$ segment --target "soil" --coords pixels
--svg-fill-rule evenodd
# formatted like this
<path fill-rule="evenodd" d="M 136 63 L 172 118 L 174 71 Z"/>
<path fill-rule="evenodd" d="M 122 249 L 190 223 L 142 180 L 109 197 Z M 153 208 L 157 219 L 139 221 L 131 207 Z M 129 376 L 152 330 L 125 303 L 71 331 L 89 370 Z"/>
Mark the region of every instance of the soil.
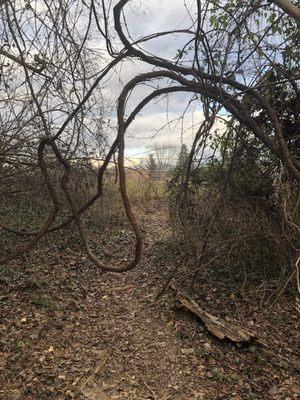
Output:
<path fill-rule="evenodd" d="M 57 247 L 49 241 L 26 257 L 22 257 L 1 269 L 1 319 L 0 398 L 4 400 L 31 399 L 89 399 L 94 400 L 123 399 L 151 400 L 242 399 L 297 399 L 300 395 L 297 344 L 299 337 L 299 321 L 294 297 L 283 298 L 270 309 L 262 309 L 260 305 L 234 296 L 223 296 L 218 287 L 207 289 L 204 282 L 196 288 L 195 297 L 207 311 L 223 318 L 232 318 L 243 327 L 253 332 L 258 339 L 246 346 L 218 340 L 209 333 L 201 323 L 185 313 L 180 313 L 173 308 L 172 292 L 166 291 L 157 301 L 157 297 L 173 266 L 157 253 L 156 243 L 167 241 L 171 235 L 165 210 L 160 204 L 144 210 L 141 222 L 145 237 L 145 247 L 142 263 L 133 271 L 120 274 L 104 273 L 92 266 L 83 254 L 68 252 L 57 252 Z"/>

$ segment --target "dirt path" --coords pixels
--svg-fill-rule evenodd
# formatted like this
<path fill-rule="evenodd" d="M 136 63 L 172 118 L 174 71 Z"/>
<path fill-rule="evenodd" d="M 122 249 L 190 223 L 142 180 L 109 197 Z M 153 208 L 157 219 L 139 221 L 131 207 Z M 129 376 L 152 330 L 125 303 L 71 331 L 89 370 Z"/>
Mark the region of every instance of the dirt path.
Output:
<path fill-rule="evenodd" d="M 123 274 L 104 274 L 87 264 L 85 258 L 67 259 L 63 256 L 52 260 L 52 266 L 47 257 L 39 251 L 23 261 L 24 265 L 17 270 L 8 269 L 2 282 L 1 300 L 3 305 L 1 323 L 0 398 L 4 400 L 83 399 L 97 400 L 118 399 L 142 400 L 253 399 L 293 399 L 297 389 L 293 369 L 291 374 L 283 358 L 280 358 L 281 365 L 272 366 L 272 377 L 269 369 L 262 368 L 260 364 L 268 366 L 277 361 L 265 360 L 255 347 L 240 351 L 229 344 L 216 342 L 199 324 L 188 317 L 179 315 L 170 309 L 167 297 L 158 303 L 154 301 L 163 281 L 161 273 L 162 266 L 153 254 L 153 243 L 170 235 L 165 210 L 158 207 L 145 211 L 142 223 L 146 235 L 143 261 L 136 270 Z M 260 396 L 262 392 L 272 394 Z"/>
<path fill-rule="evenodd" d="M 99 332 L 99 347 L 106 361 L 98 373 L 98 385 L 95 385 L 96 393 L 100 385 L 110 399 L 187 399 L 202 399 L 204 395 L 208 393 L 205 382 L 197 372 L 202 372 L 203 366 L 195 355 L 194 349 L 183 344 L 178 332 L 178 321 L 173 319 L 169 309 L 165 309 L 154 301 L 159 289 L 159 282 L 158 267 L 153 260 L 151 250 L 154 242 L 167 236 L 169 231 L 165 213 L 156 208 L 145 213 L 142 223 L 147 233 L 143 260 L 140 266 L 130 273 L 122 275 L 106 275 L 99 283 L 98 291 L 102 294 L 98 297 L 99 305 L 96 325 Z M 93 396 L 93 389 L 90 398 L 98 399 L 97 395 Z"/>
<path fill-rule="evenodd" d="M 34 264 L 26 267 L 20 272 L 9 271 L 9 285 L 3 291 L 1 298 L 4 307 L 2 315 L 3 350 L 0 370 L 3 374 L 1 399 L 47 399 L 84 398 L 97 400 L 106 399 L 201 399 L 206 391 L 205 385 L 197 371 L 202 372 L 202 365 L 192 349 L 184 346 L 178 333 L 178 322 L 172 319 L 170 312 L 154 301 L 159 289 L 158 270 L 160 266 L 152 259 L 151 248 L 154 242 L 169 235 L 165 213 L 158 208 L 146 210 L 142 223 L 146 235 L 143 261 L 136 270 L 123 274 L 104 274 L 87 265 L 85 261 L 72 260 L 63 264 L 48 265 L 49 259 L 41 266 L 41 254 L 31 256 Z"/>

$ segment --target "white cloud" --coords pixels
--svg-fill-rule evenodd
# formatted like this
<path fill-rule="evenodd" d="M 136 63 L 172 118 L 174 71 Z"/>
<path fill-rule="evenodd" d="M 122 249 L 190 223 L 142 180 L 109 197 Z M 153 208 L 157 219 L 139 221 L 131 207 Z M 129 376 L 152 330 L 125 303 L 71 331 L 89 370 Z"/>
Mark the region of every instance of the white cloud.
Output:
<path fill-rule="evenodd" d="M 168 115 L 164 112 L 158 112 L 140 116 L 132 124 L 126 135 L 126 154 L 129 156 L 155 147 L 168 146 L 180 148 L 181 144 L 184 143 L 189 147 L 191 146 L 200 124 L 204 119 L 202 111 L 188 112 L 183 119 L 178 122 L 179 113 L 169 113 Z M 224 124 L 219 118 L 214 125 L 212 131 L 225 129 Z"/>

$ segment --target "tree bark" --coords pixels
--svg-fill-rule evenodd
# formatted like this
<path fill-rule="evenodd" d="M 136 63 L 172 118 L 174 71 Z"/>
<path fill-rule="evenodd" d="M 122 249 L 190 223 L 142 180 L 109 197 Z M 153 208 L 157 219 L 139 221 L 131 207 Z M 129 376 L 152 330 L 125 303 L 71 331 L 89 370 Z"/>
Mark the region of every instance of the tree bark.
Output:
<path fill-rule="evenodd" d="M 300 8 L 297 6 L 293 4 L 288 0 L 273 0 L 273 4 L 274 3 L 291 16 L 296 19 L 299 24 L 300 22 Z"/>

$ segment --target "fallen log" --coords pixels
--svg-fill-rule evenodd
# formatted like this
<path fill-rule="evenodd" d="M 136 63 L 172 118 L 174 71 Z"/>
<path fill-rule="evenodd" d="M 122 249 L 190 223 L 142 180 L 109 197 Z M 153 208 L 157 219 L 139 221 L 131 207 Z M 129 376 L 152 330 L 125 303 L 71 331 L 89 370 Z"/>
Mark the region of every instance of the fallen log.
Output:
<path fill-rule="evenodd" d="M 248 343 L 254 339 L 255 335 L 248 331 L 240 327 L 233 322 L 223 320 L 209 313 L 198 305 L 195 301 L 186 295 L 181 292 L 176 288 L 172 285 L 170 287 L 175 294 L 176 304 L 176 309 L 183 309 L 193 314 L 202 321 L 209 332 L 219 339 L 223 340 L 227 338 L 228 339 L 234 342 L 244 343 Z"/>

